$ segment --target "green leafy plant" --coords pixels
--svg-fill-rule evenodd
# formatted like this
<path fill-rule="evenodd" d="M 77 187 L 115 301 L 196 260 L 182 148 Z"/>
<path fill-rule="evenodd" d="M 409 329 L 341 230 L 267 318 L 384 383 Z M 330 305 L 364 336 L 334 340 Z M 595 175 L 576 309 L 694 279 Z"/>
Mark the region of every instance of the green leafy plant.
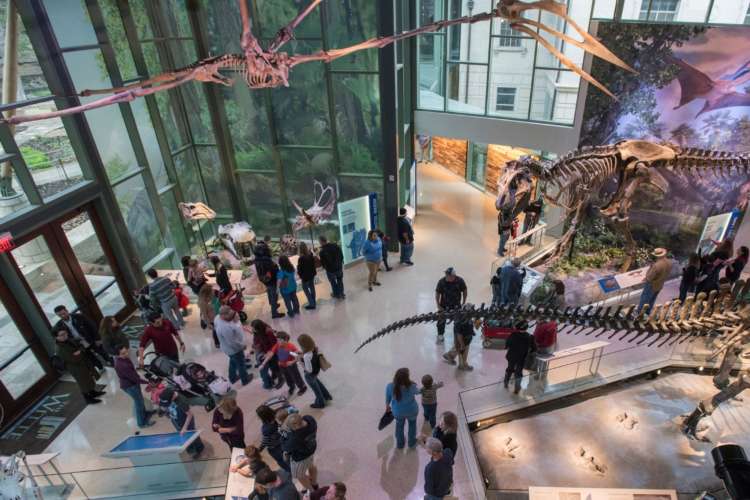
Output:
<path fill-rule="evenodd" d="M 47 154 L 39 150 L 29 146 L 21 146 L 20 149 L 21 154 L 29 169 L 34 170 L 41 170 L 49 168 L 53 166 Z"/>

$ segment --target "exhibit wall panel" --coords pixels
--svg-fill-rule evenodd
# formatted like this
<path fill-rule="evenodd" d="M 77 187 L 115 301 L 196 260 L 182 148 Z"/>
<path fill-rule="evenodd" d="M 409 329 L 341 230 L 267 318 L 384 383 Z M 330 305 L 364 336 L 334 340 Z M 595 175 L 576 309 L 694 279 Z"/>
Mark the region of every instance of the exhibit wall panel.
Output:
<path fill-rule="evenodd" d="M 613 70 L 599 61 L 594 61 L 591 74 L 622 99 L 616 103 L 595 88 L 587 94 L 580 146 L 608 144 L 627 139 L 644 139 L 656 142 L 670 142 L 680 146 L 732 152 L 750 151 L 750 96 L 746 82 L 747 55 L 750 50 L 750 27 L 710 27 L 694 25 L 613 24 L 601 23 L 597 32 L 602 41 L 647 78 Z M 683 258 L 695 249 L 706 217 L 746 206 L 750 175 L 736 173 L 725 175 L 713 171 L 691 172 L 686 169 L 669 170 L 659 167 L 657 171 L 664 179 L 668 190 L 663 194 L 647 187 L 640 188 L 633 199 L 630 219 L 636 241 L 646 246 L 664 246 Z M 706 93 L 698 83 L 708 81 L 717 89 L 715 93 Z"/>

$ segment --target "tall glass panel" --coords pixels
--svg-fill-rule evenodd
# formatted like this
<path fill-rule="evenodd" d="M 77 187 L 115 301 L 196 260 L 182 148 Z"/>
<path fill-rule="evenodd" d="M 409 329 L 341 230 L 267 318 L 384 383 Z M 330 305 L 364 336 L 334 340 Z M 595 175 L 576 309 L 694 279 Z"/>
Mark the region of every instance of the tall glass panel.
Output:
<path fill-rule="evenodd" d="M 210 146 L 197 146 L 196 149 L 207 196 L 210 206 L 219 214 L 232 215 L 232 210 L 228 190 L 231 186 L 226 178 L 222 164 L 216 147 Z"/>
<path fill-rule="evenodd" d="M 239 172 L 240 183 L 246 204 L 249 208 L 250 222 L 257 234 L 278 237 L 287 233 L 287 221 L 284 220 L 282 202 L 279 193 L 280 189 L 277 176 L 271 173 L 266 174 L 260 173 Z"/>
<path fill-rule="evenodd" d="M 538 121 L 554 121 L 564 123 L 573 123 L 579 82 L 579 77 L 570 71 L 537 70 L 535 76 L 531 107 L 531 119 Z"/>
<path fill-rule="evenodd" d="M 146 263 L 154 257 L 165 248 L 160 229 L 154 214 L 153 207 L 148 196 L 142 176 L 139 175 L 125 181 L 114 188 L 114 192 L 124 220 L 142 263 Z"/>
<path fill-rule="evenodd" d="M 493 48 L 490 69 L 491 74 L 488 92 L 488 115 L 522 119 L 527 119 L 534 71 L 534 49 L 535 43 L 533 39 L 512 37 L 513 32 L 507 32 L 512 36 L 493 38 Z"/>
<path fill-rule="evenodd" d="M 376 14 L 375 9 L 376 3 L 371 0 L 351 0 L 346 2 L 328 2 L 325 9 L 326 15 L 325 23 L 328 40 L 328 47 L 332 49 L 344 48 L 361 42 L 377 36 Z M 351 69 L 377 71 L 378 67 L 378 56 L 377 49 L 371 49 L 364 51 L 360 51 L 343 58 L 335 60 L 332 64 L 332 68 L 338 70 Z"/>
<path fill-rule="evenodd" d="M 131 103 L 131 108 L 133 112 L 139 133 L 157 189 L 163 188 L 170 183 L 163 156 L 145 100 L 141 99 L 137 99 Z"/>
<path fill-rule="evenodd" d="M 56 322 L 56 316 L 53 309 L 58 305 L 64 305 L 71 311 L 76 310 L 77 306 L 69 289 L 65 282 L 44 238 L 40 235 L 11 251 L 12 256 L 22 273 L 27 283 L 50 323 Z"/>
<path fill-rule="evenodd" d="M 268 125 L 268 116 L 263 92 L 249 89 L 245 84 L 237 84 L 232 87 L 224 87 L 223 92 L 226 114 L 234 148 L 235 159 L 238 169 L 245 170 L 271 170 L 275 168 L 272 152 L 270 127 Z"/>
<path fill-rule="evenodd" d="M 331 138 L 329 120 L 328 97 L 323 64 L 315 62 L 301 65 L 294 68 L 290 74 L 290 87 L 275 88 L 271 90 L 274 120 L 280 144 L 310 145 L 331 146 Z M 297 53 L 308 53 L 320 49 L 320 44 L 315 42 L 290 42 L 290 52 Z"/>
<path fill-rule="evenodd" d="M 342 171 L 352 173 L 382 173 L 383 152 L 381 128 L 379 85 L 379 75 L 347 74 L 334 74 L 333 79 L 338 137 L 338 145 Z"/>
<path fill-rule="evenodd" d="M 75 254 L 78 263 L 90 288 L 94 295 L 102 313 L 106 315 L 115 314 L 127 305 L 116 282 L 114 274 L 109 261 L 102 247 L 88 214 L 85 212 L 61 224 L 66 237 Z"/>
<path fill-rule="evenodd" d="M 85 112 L 86 117 L 109 179 L 113 182 L 136 169 L 138 165 L 128 132 L 125 126 L 119 106 L 108 106 Z M 66 53 L 64 57 L 77 90 L 108 88 L 112 85 L 103 62 L 101 51 L 97 49 Z M 84 104 L 100 99 L 102 96 L 95 95 L 79 99 Z"/>
<path fill-rule="evenodd" d="M 46 375 L 44 369 L 31 349 L 27 349 L 24 353 L 10 364 L 0 371 L 0 382 L 14 399 L 18 399 L 29 389 Z"/>
<path fill-rule="evenodd" d="M 490 33 L 490 20 L 472 24 L 467 23 L 450 26 L 447 30 L 448 32 L 449 60 L 459 62 L 488 63 L 488 44 Z M 494 7 L 492 0 L 451 0 L 451 18 L 470 16 L 491 11 Z"/>
<path fill-rule="evenodd" d="M 84 1 L 79 0 L 44 0 L 44 5 L 57 40 L 61 48 L 95 44 L 97 43 L 96 36 L 86 10 Z"/>
<path fill-rule="evenodd" d="M 165 213 L 168 228 L 167 241 L 169 245 L 174 247 L 180 256 L 189 253 L 189 244 L 187 239 L 182 217 L 178 208 L 174 192 L 170 190 L 160 195 L 160 200 Z"/>
<path fill-rule="evenodd" d="M 181 187 L 185 202 L 194 202 L 201 201 L 206 202 L 201 185 L 201 180 L 198 171 L 195 154 L 191 147 L 179 153 L 174 155 L 173 159 L 179 183 Z"/>
<path fill-rule="evenodd" d="M 423 35 L 418 38 L 418 70 L 419 90 L 418 99 L 420 108 L 443 111 L 445 107 L 445 84 L 443 76 L 445 60 L 444 47 L 445 37 L 440 35 Z"/>
<path fill-rule="evenodd" d="M 314 189 L 314 181 L 318 181 L 324 186 L 333 186 L 335 191 L 336 181 L 334 159 L 332 150 L 316 149 L 305 150 L 301 149 L 282 150 L 281 153 L 287 196 L 290 204 L 295 201 L 303 208 L 310 208 L 316 200 L 316 193 Z M 291 205 L 289 206 L 291 218 L 299 214 Z"/>
<path fill-rule="evenodd" d="M 0 366 L 5 364 L 19 353 L 28 347 L 28 343 L 9 314 L 4 305 L 0 301 Z"/>
<path fill-rule="evenodd" d="M 264 38 L 273 38 L 281 28 L 285 26 L 293 20 L 301 10 L 307 7 L 308 3 L 295 0 L 256 0 L 255 3 L 259 16 L 261 27 L 261 36 Z M 295 31 L 295 35 L 300 38 L 321 38 L 320 11 L 320 6 L 309 15 L 305 18 Z"/>
<path fill-rule="evenodd" d="M 448 64 L 448 111 L 472 114 L 485 114 L 485 106 L 487 86 L 487 66 L 483 65 L 455 64 Z"/>

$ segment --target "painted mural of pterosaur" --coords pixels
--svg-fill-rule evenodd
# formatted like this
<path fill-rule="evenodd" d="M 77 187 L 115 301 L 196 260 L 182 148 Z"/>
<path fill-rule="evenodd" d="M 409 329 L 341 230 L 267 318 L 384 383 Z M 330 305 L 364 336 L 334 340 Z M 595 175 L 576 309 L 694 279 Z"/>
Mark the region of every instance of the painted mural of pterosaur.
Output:
<path fill-rule="evenodd" d="M 750 81 L 750 60 L 744 64 L 733 73 L 724 75 L 720 78 L 715 80 L 690 64 L 676 57 L 671 56 L 666 60 L 680 69 L 677 78 L 681 90 L 680 103 L 673 109 L 677 109 L 699 99 L 705 100 L 703 108 L 697 113 L 696 117 L 708 112 L 724 108 L 737 107 L 750 107 L 750 94 L 737 91 L 738 87 Z"/>

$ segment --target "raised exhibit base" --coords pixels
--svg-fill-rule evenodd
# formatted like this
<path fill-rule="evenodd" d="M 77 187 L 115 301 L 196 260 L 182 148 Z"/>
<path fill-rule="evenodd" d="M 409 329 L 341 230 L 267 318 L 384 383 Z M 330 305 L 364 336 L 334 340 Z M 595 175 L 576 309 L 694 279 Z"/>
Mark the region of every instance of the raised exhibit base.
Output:
<path fill-rule="evenodd" d="M 610 392 L 561 408 L 499 424 L 472 434 L 481 468 L 491 491 L 525 491 L 530 486 L 558 486 L 608 488 L 664 488 L 690 493 L 721 488 L 721 483 L 715 476 L 710 451 L 716 444 L 736 443 L 750 450 L 750 402 L 729 401 L 701 422 L 701 427 L 709 426 L 704 433 L 712 442 L 689 440 L 678 429 L 679 416 L 691 412 L 699 401 L 716 393 L 710 377 L 685 373 L 674 373 L 652 380 L 616 385 Z"/>

